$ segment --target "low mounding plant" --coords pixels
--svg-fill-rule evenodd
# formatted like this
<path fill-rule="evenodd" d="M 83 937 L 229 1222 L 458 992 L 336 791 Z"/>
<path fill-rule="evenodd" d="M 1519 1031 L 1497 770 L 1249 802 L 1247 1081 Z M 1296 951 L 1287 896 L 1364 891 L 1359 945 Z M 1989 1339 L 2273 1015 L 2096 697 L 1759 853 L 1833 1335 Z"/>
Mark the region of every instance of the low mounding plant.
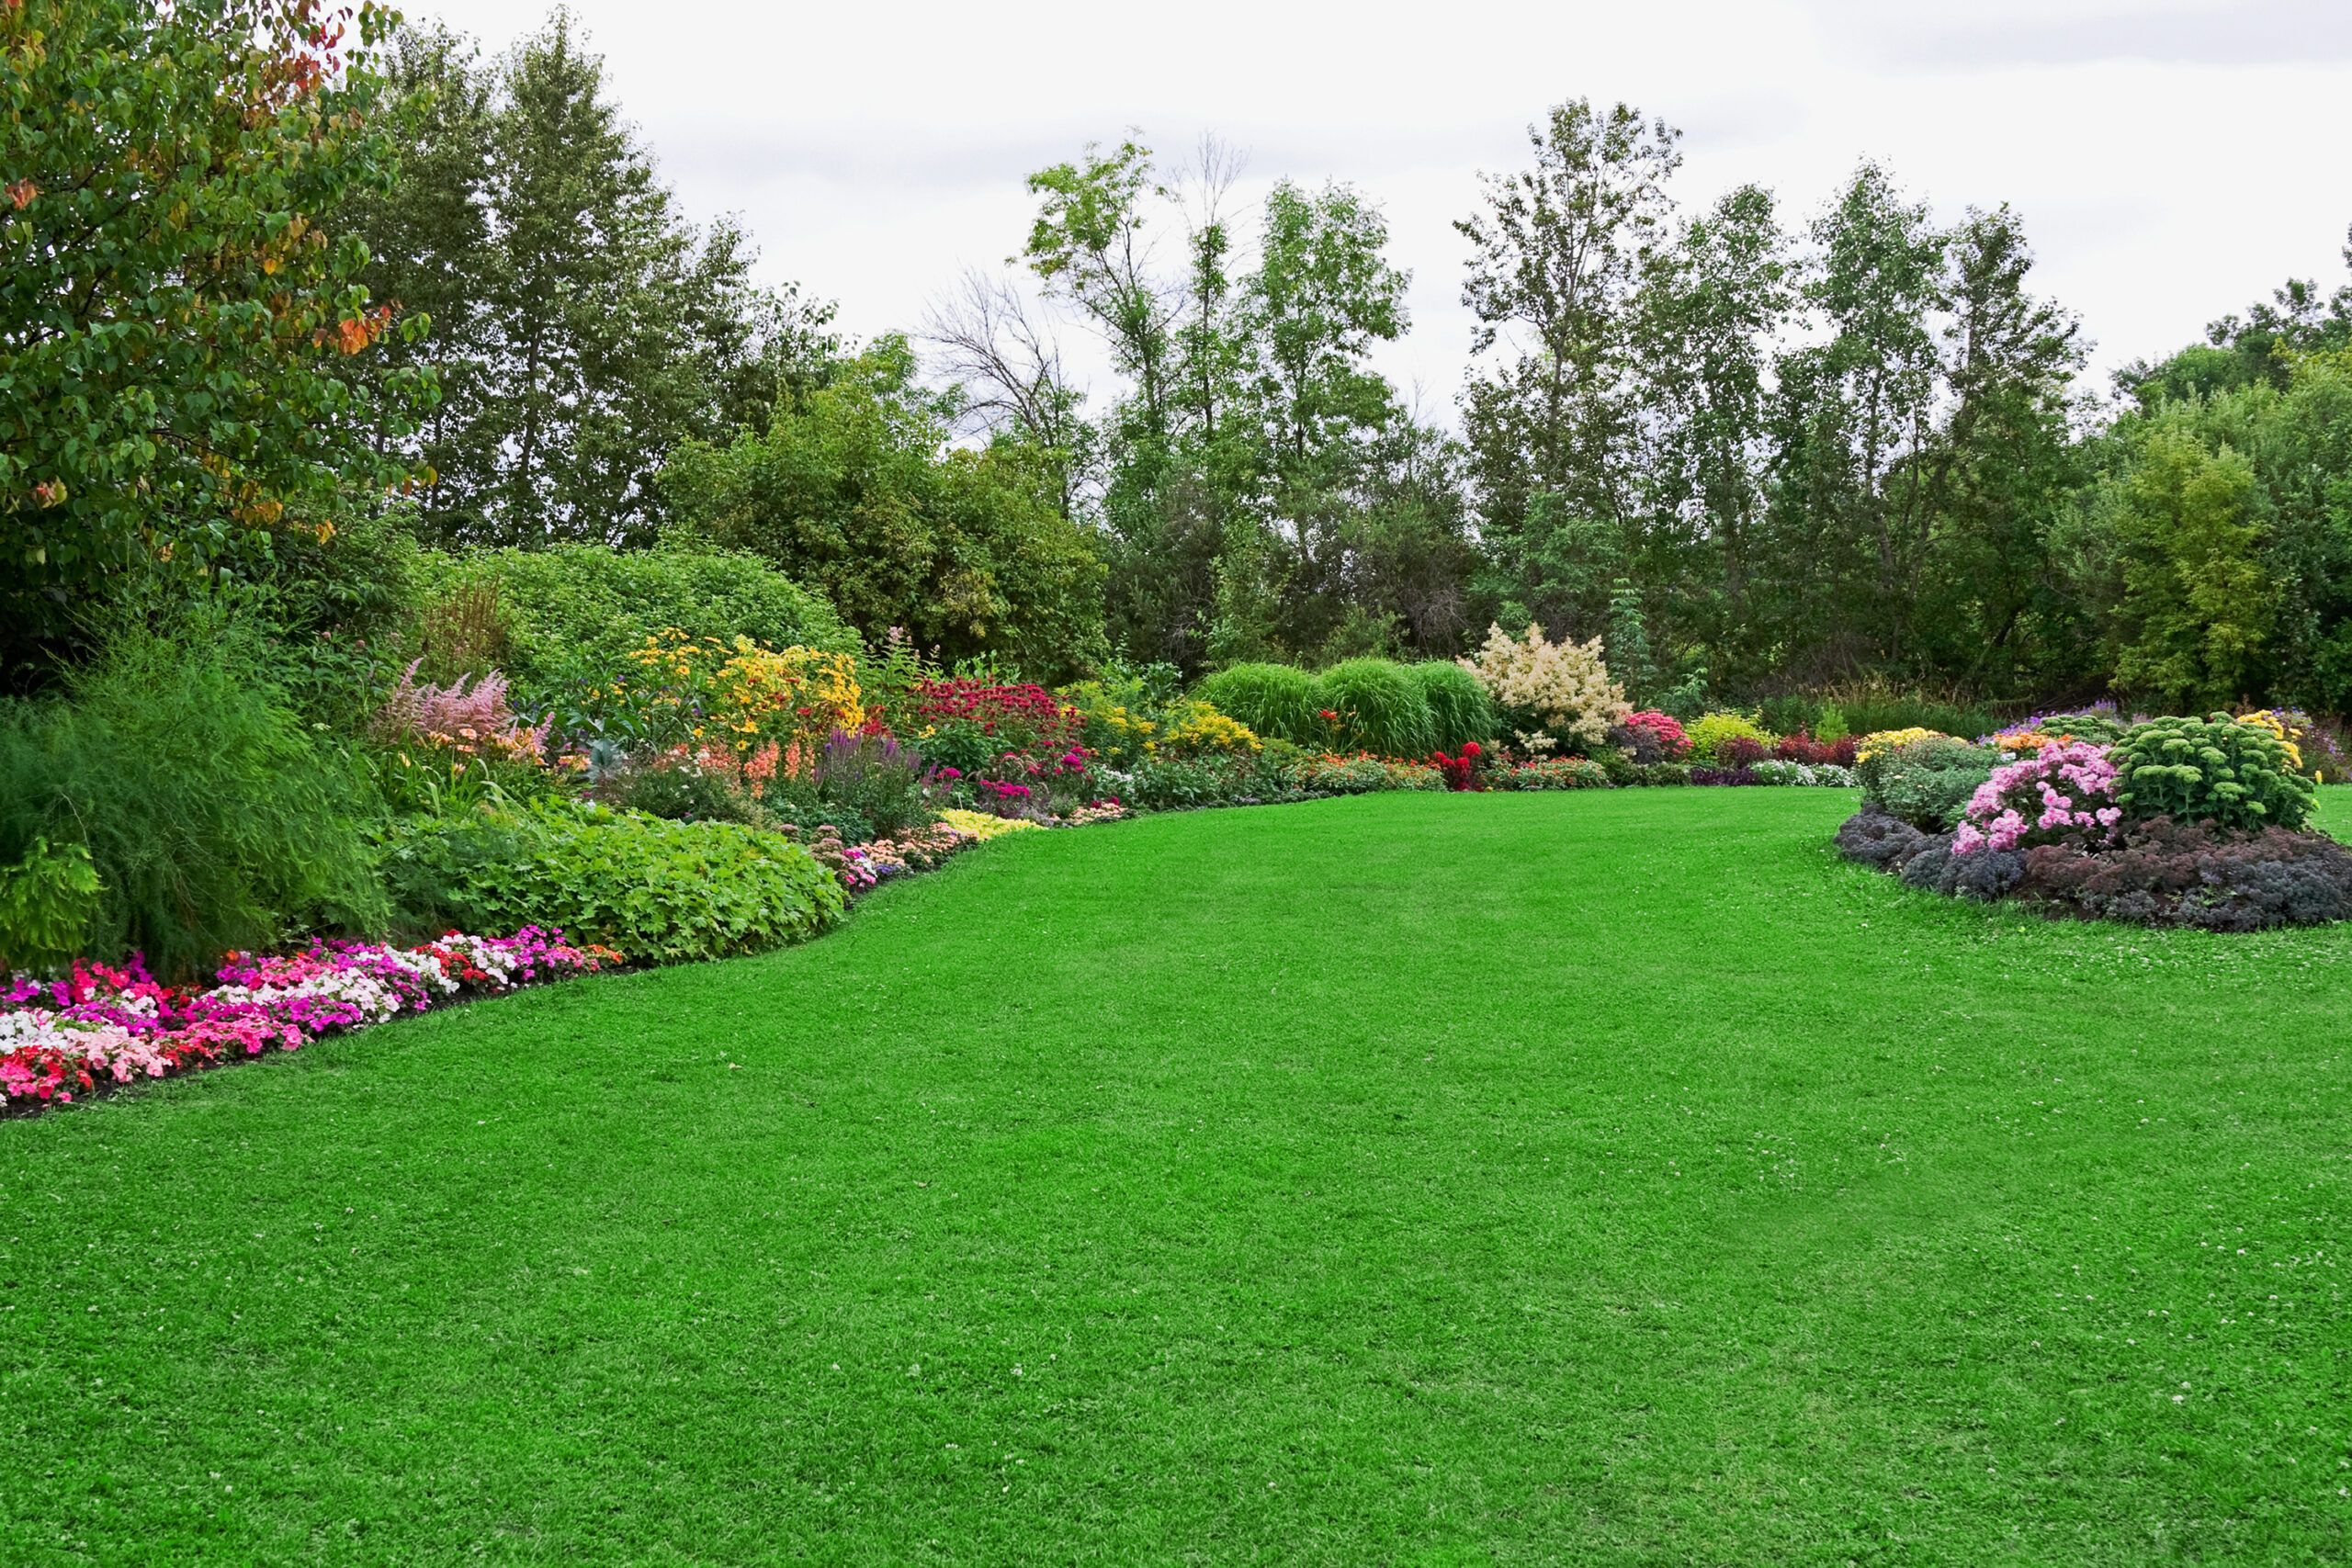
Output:
<path fill-rule="evenodd" d="M 1343 661 L 1323 673 L 1316 683 L 1322 705 L 1339 716 L 1339 738 L 1342 747 L 1393 758 L 1422 758 L 1436 747 L 1436 725 L 1421 682 L 1402 664 L 1385 659 L 1362 658 Z"/>
<path fill-rule="evenodd" d="M 1609 728 L 1631 713 L 1623 685 L 1611 680 L 1598 637 L 1585 643 L 1547 643 L 1540 625 L 1531 625 L 1522 637 L 1514 638 L 1494 624 L 1476 658 L 1459 661 L 1475 674 L 1498 710 L 1509 717 L 1538 727 L 1562 745 L 1596 750 L 1606 744 Z"/>
<path fill-rule="evenodd" d="M 2226 931 L 2352 919 L 2352 851 L 2323 836 L 2267 828 L 2251 835 L 2228 832 L 2212 823 L 2182 823 L 2160 818 L 2132 826 L 2120 845 L 2093 852 L 2077 843 L 2037 847 L 2027 855 L 2022 892 L 2087 916 Z"/>
<path fill-rule="evenodd" d="M 728 823 L 668 821 L 588 806 L 551 803 L 504 815 L 402 820 L 386 847 L 385 871 L 403 919 L 419 930 L 561 927 L 572 940 L 616 949 L 633 962 L 674 962 L 750 952 L 813 935 L 841 917 L 844 896 L 831 872 L 781 834 Z"/>
<path fill-rule="evenodd" d="M 2106 841 L 2124 813 L 2117 803 L 2118 772 L 2103 749 L 2087 743 L 2050 741 L 2037 754 L 1996 767 L 1971 796 L 1958 826 L 1952 851 L 1961 855 L 2071 841 Z"/>
<path fill-rule="evenodd" d="M 1202 682 L 1195 693 L 1201 699 L 1261 737 L 1278 739 L 1303 745 L 1322 744 L 1329 732 L 1317 711 L 1326 705 L 1318 698 L 1313 675 L 1294 667 L 1269 663 L 1240 663 L 1213 673 Z"/>
<path fill-rule="evenodd" d="M 1732 766 L 1743 765 L 1724 755 L 1723 747 L 1727 742 L 1739 739 L 1757 748 L 1747 759 L 1751 761 L 1770 753 L 1777 737 L 1747 716 L 1727 711 L 1708 712 L 1687 727 L 1690 760 L 1699 762 L 1717 762 Z"/>
<path fill-rule="evenodd" d="M 1493 789 L 1517 791 L 1543 791 L 1610 787 L 1611 781 L 1603 765 L 1595 760 L 1581 758 L 1555 758 L 1532 761 L 1493 773 L 1487 782 Z"/>
<path fill-rule="evenodd" d="M 1991 778 L 1998 754 L 1949 736 L 1929 733 L 1895 744 L 1864 749 L 1854 772 L 1864 791 L 1865 804 L 1895 816 L 1928 832 L 1945 832 L 1954 829 L 1977 789 Z"/>
<path fill-rule="evenodd" d="M 1492 702 L 1477 678 L 1457 663 L 1432 660 L 1406 667 L 1419 684 L 1432 716 L 1439 748 L 1454 752 L 1473 743 L 1483 747 L 1494 739 L 1500 727 Z"/>
<path fill-rule="evenodd" d="M 2160 717 L 2133 726 L 2111 750 L 2119 781 L 2115 799 L 2135 819 L 2165 816 L 2183 822 L 2211 822 L 2227 829 L 2252 830 L 2271 826 L 2292 829 L 2303 827 L 2316 803 L 2316 786 L 2292 766 L 2285 741 L 2274 730 L 2216 713 L 2201 717 Z"/>
<path fill-rule="evenodd" d="M 0 867 L 28 865 L 44 842 L 51 856 L 85 852 L 98 886 L 74 947 L 82 953 L 108 960 L 141 950 L 159 974 L 172 979 L 214 964 L 224 950 L 266 948 L 309 929 L 379 929 L 387 914 L 365 832 L 375 810 L 351 766 L 322 747 L 283 698 L 257 633 L 205 607 L 163 631 L 129 621 L 94 661 L 70 675 L 62 696 L 0 704 Z"/>

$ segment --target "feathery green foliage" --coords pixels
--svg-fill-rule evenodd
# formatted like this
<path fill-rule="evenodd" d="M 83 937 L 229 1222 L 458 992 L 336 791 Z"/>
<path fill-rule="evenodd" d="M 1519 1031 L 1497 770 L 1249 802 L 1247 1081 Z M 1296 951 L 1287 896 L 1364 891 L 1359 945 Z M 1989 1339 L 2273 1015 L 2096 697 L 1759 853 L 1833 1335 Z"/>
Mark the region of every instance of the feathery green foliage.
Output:
<path fill-rule="evenodd" d="M 0 864 L 26 862 L 37 842 L 86 848 L 100 886 L 83 950 L 107 958 L 141 950 L 160 975 L 196 972 L 226 949 L 267 946 L 314 926 L 379 929 L 387 914 L 364 833 L 374 808 L 351 768 L 300 721 L 272 676 L 257 633 L 210 610 L 198 609 L 160 632 L 133 621 L 117 632 L 95 661 L 69 673 L 62 698 L 0 705 Z"/>

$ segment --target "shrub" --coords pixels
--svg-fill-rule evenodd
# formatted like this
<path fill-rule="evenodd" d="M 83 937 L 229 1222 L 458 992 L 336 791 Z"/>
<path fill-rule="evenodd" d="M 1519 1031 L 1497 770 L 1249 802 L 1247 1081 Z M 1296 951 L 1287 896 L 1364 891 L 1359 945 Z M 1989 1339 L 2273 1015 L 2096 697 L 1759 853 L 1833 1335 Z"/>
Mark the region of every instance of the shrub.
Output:
<path fill-rule="evenodd" d="M 1623 720 L 1631 711 L 1622 685 L 1611 681 L 1598 637 L 1584 644 L 1546 642 L 1540 625 L 1531 625 L 1522 638 L 1513 638 L 1495 624 L 1476 657 L 1460 662 L 1475 674 L 1500 713 L 1538 726 L 1561 744 L 1597 749 L 1605 744 L 1609 727 Z"/>
<path fill-rule="evenodd" d="M 2159 718 L 2133 726 L 2114 747 L 2112 754 L 2118 775 L 2115 800 L 2133 818 L 2170 817 L 2180 821 L 2211 821 L 2224 828 L 2249 830 L 2269 826 L 2294 829 L 2303 825 L 2316 803 L 2316 787 L 2290 766 L 2285 742 L 2273 731 L 2217 713 L 2202 717 Z"/>
<path fill-rule="evenodd" d="M 1781 761 L 1818 766 L 1827 765 L 1849 770 L 1854 764 L 1859 747 L 1853 737 L 1825 739 L 1801 731 L 1794 734 L 1783 734 L 1772 746 L 1772 755 Z"/>
<path fill-rule="evenodd" d="M 1671 762 L 1634 764 L 1624 783 L 1629 784 L 1656 787 L 1687 786 L 1691 784 L 1690 770 L 1686 764 Z"/>
<path fill-rule="evenodd" d="M 1202 682 L 1195 694 L 1261 738 L 1277 738 L 1302 745 L 1318 744 L 1328 739 L 1329 729 L 1317 714 L 1325 705 L 1317 694 L 1315 679 L 1306 671 L 1285 665 L 1242 662 L 1216 672 Z"/>
<path fill-rule="evenodd" d="M 455 655 L 461 668 L 434 660 L 445 673 L 477 672 L 473 660 L 493 651 L 527 706 L 540 707 L 605 682 L 655 635 L 673 630 L 689 639 L 745 637 L 775 649 L 801 647 L 854 654 L 858 641 L 825 599 L 753 556 L 673 547 L 626 553 L 590 544 L 562 544 L 541 549 L 500 549 L 429 558 L 428 571 L 445 585 L 435 603 L 445 608 L 475 594 L 475 611 L 495 615 L 495 637 L 469 628 L 473 648 Z"/>
<path fill-rule="evenodd" d="M 628 768 L 598 793 L 598 797 L 625 809 L 675 821 L 759 822 L 764 816 L 756 802 L 735 789 L 722 773 L 686 766 L 658 765 Z"/>
<path fill-rule="evenodd" d="M 1905 819 L 1922 829 L 1938 833 L 1954 829 L 1974 792 L 1991 777 L 1998 760 L 1996 754 L 1951 737 L 1929 734 L 1892 746 L 1864 750 L 1855 772 L 1864 790 L 1865 803 Z"/>
<path fill-rule="evenodd" d="M 1339 736 L 1342 746 L 1392 758 L 1421 758 L 1436 747 L 1436 725 L 1422 685 L 1404 665 L 1389 660 L 1363 658 L 1346 660 L 1323 672 L 1316 683 L 1320 704 L 1339 715 Z"/>
<path fill-rule="evenodd" d="M 1725 767 L 1696 764 L 1689 770 L 1689 783 L 1694 785 L 1717 786 L 1754 786 L 1769 782 L 1749 766 Z"/>
<path fill-rule="evenodd" d="M 573 940 L 616 949 L 633 962 L 673 962 L 750 952 L 813 935 L 841 916 L 844 898 L 831 874 L 783 835 L 729 823 L 675 822 L 586 805 L 547 805 L 526 812 L 401 821 L 389 837 L 384 867 L 403 919 L 418 930 L 560 927 Z"/>
<path fill-rule="evenodd" d="M 1753 718 L 1737 713 L 1718 711 L 1704 715 L 1687 727 L 1690 760 L 1701 762 L 1726 761 L 1721 751 L 1725 741 L 1739 740 L 1751 744 L 1757 749 L 1749 760 L 1769 754 L 1776 738 Z"/>
<path fill-rule="evenodd" d="M 1690 753 L 1691 740 L 1680 722 L 1668 714 L 1654 709 L 1630 713 L 1609 731 L 1609 740 L 1638 764 L 1681 761 Z"/>
<path fill-rule="evenodd" d="M 1500 726 L 1490 697 L 1476 677 L 1457 663 L 1433 660 L 1407 666 L 1409 673 L 1419 684 L 1432 717 L 1437 748 L 1456 752 L 1469 744 L 1486 745 L 1494 739 Z"/>
<path fill-rule="evenodd" d="M 1860 767 L 1873 756 L 1884 753 L 1911 741 L 1929 739 L 1958 739 L 1942 731 L 1920 727 L 1872 732 L 1860 738 L 1856 745 L 1856 766 Z"/>
<path fill-rule="evenodd" d="M 210 965 L 224 950 L 266 947 L 303 930 L 379 928 L 387 914 L 364 831 L 375 810 L 353 768 L 321 748 L 284 699 L 252 629 L 201 607 L 164 631 L 126 624 L 93 662 L 71 673 L 59 698 L 0 704 L 0 865 L 27 865 L 42 841 L 57 855 L 85 850 L 99 886 L 79 947 L 108 959 L 141 950 L 167 979 Z"/>
<path fill-rule="evenodd" d="M 1743 734 L 1725 735 L 1715 741 L 1712 749 L 1712 760 L 1718 765 L 1727 768 L 1747 768 L 1771 755 L 1770 750 L 1764 742 Z"/>
<path fill-rule="evenodd" d="M 2103 749 L 2087 743 L 2051 741 L 2034 756 L 1998 766 L 1972 795 L 1957 829 L 1952 852 L 1957 854 L 2007 851 L 2064 841 L 2105 841 L 2124 812 L 2115 802 L 2119 773 Z"/>

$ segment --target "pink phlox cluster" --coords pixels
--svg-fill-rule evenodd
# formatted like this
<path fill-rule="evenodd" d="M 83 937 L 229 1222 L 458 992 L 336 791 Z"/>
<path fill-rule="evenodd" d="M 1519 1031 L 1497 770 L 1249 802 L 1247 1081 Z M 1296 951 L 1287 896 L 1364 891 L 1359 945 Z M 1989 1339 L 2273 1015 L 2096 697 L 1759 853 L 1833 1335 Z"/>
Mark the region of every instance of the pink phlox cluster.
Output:
<path fill-rule="evenodd" d="M 2002 765 L 1972 795 L 1952 843 L 1954 853 L 2008 850 L 2078 837 L 2103 839 L 2110 835 L 2123 812 L 2113 801 L 2118 784 L 2116 769 L 2103 748 L 2080 741 L 2045 746 L 2039 754 Z"/>

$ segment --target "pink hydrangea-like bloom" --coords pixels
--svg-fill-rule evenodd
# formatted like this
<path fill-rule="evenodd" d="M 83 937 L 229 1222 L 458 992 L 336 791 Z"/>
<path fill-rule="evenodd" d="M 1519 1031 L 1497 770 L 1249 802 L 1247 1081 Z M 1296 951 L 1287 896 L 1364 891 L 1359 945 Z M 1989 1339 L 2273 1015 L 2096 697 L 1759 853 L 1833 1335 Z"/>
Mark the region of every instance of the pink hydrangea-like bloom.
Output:
<path fill-rule="evenodd" d="M 2004 851 L 2073 839 L 2106 840 L 2121 818 L 2121 808 L 2111 803 L 2117 788 L 2116 770 L 2102 748 L 2080 741 L 2045 745 L 2038 754 L 2000 766 L 1973 793 L 1953 841 L 1954 853 L 1972 853 L 1987 849 Z"/>

